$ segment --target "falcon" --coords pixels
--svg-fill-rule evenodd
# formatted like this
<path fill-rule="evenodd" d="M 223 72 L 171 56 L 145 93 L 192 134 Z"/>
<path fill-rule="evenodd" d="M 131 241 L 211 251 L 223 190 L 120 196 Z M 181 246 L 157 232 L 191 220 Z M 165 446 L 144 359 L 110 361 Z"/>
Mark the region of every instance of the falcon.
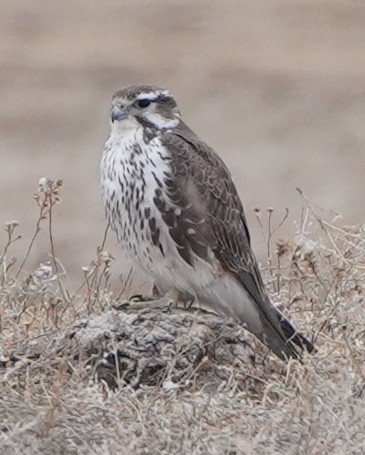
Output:
<path fill-rule="evenodd" d="M 235 318 L 268 347 L 281 359 L 301 358 L 301 350 L 313 351 L 313 345 L 270 303 L 250 242 L 250 236 L 243 207 L 229 170 L 216 152 L 197 136 L 183 121 L 175 99 L 168 90 L 148 85 L 133 85 L 116 92 L 112 99 L 111 120 L 111 133 L 106 142 L 101 163 L 101 188 L 107 218 L 118 239 L 138 266 L 152 278 L 159 295 L 164 296 L 173 291 L 184 300 L 194 299 L 206 305 L 222 316 Z"/>

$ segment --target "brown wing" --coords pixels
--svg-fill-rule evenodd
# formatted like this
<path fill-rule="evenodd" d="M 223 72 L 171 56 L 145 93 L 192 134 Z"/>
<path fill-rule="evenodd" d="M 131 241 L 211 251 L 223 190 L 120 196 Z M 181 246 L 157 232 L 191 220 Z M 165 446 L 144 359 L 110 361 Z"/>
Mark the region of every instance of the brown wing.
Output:
<path fill-rule="evenodd" d="M 194 134 L 185 124 L 181 123 L 179 127 L 162 135 L 163 144 L 169 149 L 172 155 L 171 164 L 171 175 L 166 174 L 165 187 L 172 202 L 179 207 L 178 211 L 166 205 L 159 191 L 156 195 L 155 204 L 160 209 L 164 221 L 168 224 L 170 234 L 176 243 L 181 257 L 192 266 L 192 252 L 208 261 L 208 251 L 210 247 L 224 270 L 233 274 L 252 298 L 258 308 L 264 327 L 268 328 L 267 333 L 275 335 L 283 344 L 282 350 L 288 355 L 298 356 L 291 344 L 286 344 L 286 338 L 283 332 L 277 315 L 266 294 L 257 263 L 250 246 L 250 239 L 243 207 L 229 171 L 217 154 Z"/>
<path fill-rule="evenodd" d="M 265 295 L 263 283 L 250 244 L 250 239 L 243 207 L 229 171 L 223 162 L 213 150 L 196 136 L 186 125 L 182 125 L 171 132 L 165 133 L 162 139 L 165 146 L 169 148 L 173 156 L 171 163 L 172 173 L 165 181 L 170 199 L 181 209 L 181 213 L 178 217 L 172 210 L 166 210 L 156 197 L 155 203 L 161 210 L 165 209 L 164 218 L 170 228 L 170 233 L 179 247 L 180 254 L 188 263 L 192 264 L 191 251 L 203 259 L 207 259 L 208 246 L 212 249 L 224 269 L 238 276 L 251 296 L 256 300 L 262 300 Z"/>

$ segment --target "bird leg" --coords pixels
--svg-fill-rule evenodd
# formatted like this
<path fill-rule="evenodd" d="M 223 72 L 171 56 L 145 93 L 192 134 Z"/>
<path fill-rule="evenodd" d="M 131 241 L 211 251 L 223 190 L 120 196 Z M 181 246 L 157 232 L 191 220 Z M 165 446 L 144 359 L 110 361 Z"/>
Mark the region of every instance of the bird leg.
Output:
<path fill-rule="evenodd" d="M 164 311 L 169 311 L 172 309 L 177 307 L 182 304 L 184 309 L 190 309 L 196 299 L 191 295 L 187 293 L 183 293 L 175 288 L 171 288 L 162 296 L 154 285 L 153 293 L 152 297 L 145 296 L 138 294 L 133 295 L 127 300 L 121 302 L 117 305 L 116 309 L 121 309 L 127 306 L 133 306 L 139 309 L 158 309 Z"/>

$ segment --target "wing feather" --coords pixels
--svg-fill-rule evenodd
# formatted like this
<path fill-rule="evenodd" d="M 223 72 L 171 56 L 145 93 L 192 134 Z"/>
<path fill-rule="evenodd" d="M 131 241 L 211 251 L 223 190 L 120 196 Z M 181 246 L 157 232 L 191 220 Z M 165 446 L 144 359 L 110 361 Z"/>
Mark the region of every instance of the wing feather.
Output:
<path fill-rule="evenodd" d="M 172 175 L 166 176 L 169 183 L 166 187 L 170 200 L 180 208 L 178 219 L 171 224 L 168 213 L 161 214 L 170 228 L 170 234 L 177 244 L 180 255 L 188 264 L 193 265 L 192 253 L 207 261 L 208 256 L 208 247 L 212 250 L 224 270 L 232 274 L 241 284 L 251 297 L 257 308 L 267 333 L 279 339 L 282 346 L 280 352 L 297 357 L 298 355 L 292 343 L 286 344 L 287 339 L 281 327 L 277 313 L 267 297 L 256 260 L 251 249 L 249 232 L 243 207 L 230 173 L 225 164 L 213 150 L 196 136 L 185 124 L 181 123 L 179 127 L 162 134 L 162 142 L 172 153 L 171 163 Z M 261 334 L 257 334 L 262 339 L 266 337 Z"/>

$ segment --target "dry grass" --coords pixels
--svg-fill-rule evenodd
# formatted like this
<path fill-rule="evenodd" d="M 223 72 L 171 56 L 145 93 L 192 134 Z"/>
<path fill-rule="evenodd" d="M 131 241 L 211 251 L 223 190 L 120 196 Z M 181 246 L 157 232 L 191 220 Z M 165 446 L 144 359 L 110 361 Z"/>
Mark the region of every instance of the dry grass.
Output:
<path fill-rule="evenodd" d="M 295 240 L 278 242 L 274 251 L 272 245 L 272 213 L 256 215 L 263 226 L 269 220 L 268 249 L 269 259 L 264 271 L 273 301 L 280 302 L 299 328 L 313 336 L 318 351 L 300 363 L 293 361 L 286 365 L 275 358 L 251 336 L 231 321 L 223 321 L 211 314 L 174 308 L 167 311 L 118 304 L 108 287 L 112 257 L 99 247 L 95 260 L 84 269 L 85 279 L 76 291 L 70 292 L 63 283 L 65 273 L 57 260 L 57 243 L 52 236 L 52 213 L 59 198 L 62 183 L 42 180 L 36 199 L 40 213 L 36 226 L 34 239 L 42 228 L 48 230 L 50 261 L 27 276 L 24 271 L 34 241 L 18 264 L 11 257 L 12 243 L 17 240 L 17 223 L 8 223 L 6 227 L 8 238 L 0 258 L 0 329 L 0 445 L 2 454 L 237 454 L 365 454 L 365 312 L 363 299 L 365 260 L 365 227 L 359 226 L 341 227 L 303 199 L 302 217 Z"/>

